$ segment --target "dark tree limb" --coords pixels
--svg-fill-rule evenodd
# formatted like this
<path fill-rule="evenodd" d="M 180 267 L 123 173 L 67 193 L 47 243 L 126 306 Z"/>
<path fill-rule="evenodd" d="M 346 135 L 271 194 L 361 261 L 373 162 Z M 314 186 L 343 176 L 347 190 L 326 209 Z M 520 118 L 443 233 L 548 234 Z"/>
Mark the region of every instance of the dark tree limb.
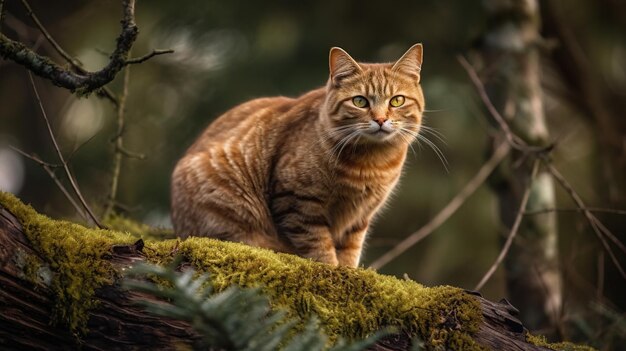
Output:
<path fill-rule="evenodd" d="M 67 53 L 56 41 L 43 25 L 32 9 L 29 3 L 25 0 L 20 0 L 30 18 L 31 18 L 42 34 L 59 55 L 63 57 L 67 63 L 71 66 L 73 70 L 83 75 L 88 73 L 88 71 L 84 69 L 81 62 Z M 107 87 L 103 87 L 97 91 L 97 95 L 98 95 L 107 99 L 115 105 L 118 103 L 115 94 Z"/>
<path fill-rule="evenodd" d="M 123 0 L 122 30 L 116 41 L 116 48 L 110 56 L 110 61 L 104 68 L 95 72 L 89 72 L 82 68 L 79 62 L 64 51 L 54 40 L 41 24 L 26 1 L 22 1 L 28 13 L 47 39 L 55 49 L 70 65 L 72 69 L 67 69 L 60 66 L 47 57 L 38 54 L 21 43 L 11 39 L 0 33 L 0 56 L 22 65 L 35 74 L 49 80 L 54 84 L 80 94 L 86 94 L 103 89 L 106 84 L 110 83 L 127 64 L 139 63 L 157 55 L 173 52 L 172 50 L 156 50 L 142 57 L 134 59 L 129 59 L 129 53 L 138 35 L 138 28 L 135 22 L 135 0 Z M 104 91 L 103 94 L 111 99 L 115 100 L 110 92 Z"/>
<path fill-rule="evenodd" d="M 21 222 L 11 213 L 0 205 L 0 311 L 0 343 L 9 349 L 64 350 L 78 348 L 77 339 L 64 326 L 50 324 L 54 295 L 44 283 L 33 283 L 25 279 L 23 269 L 16 258 L 21 251 L 22 258 L 26 255 L 42 258 L 33 248 L 24 234 Z M 154 298 L 122 289 L 117 282 L 95 291 L 99 306 L 89 312 L 88 331 L 79 338 L 83 350 L 120 350 L 129 348 L 171 350 L 179 348 L 183 345 L 189 345 L 198 338 L 188 324 L 151 315 L 136 305 L 136 301 Z M 526 342 L 526 330 L 517 317 L 517 310 L 505 301 L 498 303 L 490 302 L 474 292 L 468 292 L 480 302 L 484 320 L 474 338 L 482 346 L 496 350 L 549 350 Z M 142 252 L 143 242 L 139 241 L 132 245 L 113 246 L 107 258 L 118 273 L 144 259 Z M 410 335 L 399 333 L 379 341 L 371 350 L 409 350 L 411 342 Z"/>

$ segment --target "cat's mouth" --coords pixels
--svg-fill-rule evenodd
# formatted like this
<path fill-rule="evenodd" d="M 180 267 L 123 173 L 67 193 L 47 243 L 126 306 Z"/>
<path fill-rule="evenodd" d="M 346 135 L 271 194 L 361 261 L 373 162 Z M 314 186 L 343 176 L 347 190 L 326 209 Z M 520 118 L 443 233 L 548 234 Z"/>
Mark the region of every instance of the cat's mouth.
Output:
<path fill-rule="evenodd" d="M 363 133 L 366 138 L 370 140 L 380 141 L 384 141 L 389 139 L 394 133 L 395 135 L 395 130 L 385 130 L 384 128 L 380 128 L 376 130 L 370 130 L 366 131 Z"/>

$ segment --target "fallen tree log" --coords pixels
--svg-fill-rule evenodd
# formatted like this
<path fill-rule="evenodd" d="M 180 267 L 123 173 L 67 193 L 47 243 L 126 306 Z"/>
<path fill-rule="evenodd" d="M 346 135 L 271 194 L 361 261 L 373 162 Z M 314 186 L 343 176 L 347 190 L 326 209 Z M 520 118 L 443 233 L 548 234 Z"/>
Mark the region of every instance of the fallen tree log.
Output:
<path fill-rule="evenodd" d="M 427 349 L 458 350 L 486 349 L 501 350 L 540 350 L 559 349 L 553 345 L 548 348 L 529 343 L 527 332 L 517 317 L 517 310 L 505 301 L 498 303 L 491 302 L 474 293 L 451 287 L 426 288 L 414 282 L 400 280 L 363 269 L 335 268 L 289 255 L 279 254 L 238 244 L 219 242 L 206 238 L 147 242 L 127 234 L 104 230 L 89 229 L 70 222 L 51 220 L 39 214 L 9 194 L 0 193 L 0 349 L 63 350 L 78 348 L 92 350 L 152 349 L 168 350 L 190 345 L 199 337 L 187 323 L 151 315 L 136 305 L 137 301 L 154 298 L 123 289 L 119 284 L 126 269 L 142 261 L 161 263 L 168 262 L 176 255 L 182 255 L 189 266 L 212 273 L 213 283 L 218 290 L 234 284 L 245 287 L 262 284 L 274 307 L 287 309 L 292 317 L 303 318 L 314 311 L 330 335 L 352 338 L 363 337 L 386 326 L 396 326 L 400 332 L 380 340 L 373 350 L 409 350 L 413 336 L 417 335 L 424 342 Z"/>

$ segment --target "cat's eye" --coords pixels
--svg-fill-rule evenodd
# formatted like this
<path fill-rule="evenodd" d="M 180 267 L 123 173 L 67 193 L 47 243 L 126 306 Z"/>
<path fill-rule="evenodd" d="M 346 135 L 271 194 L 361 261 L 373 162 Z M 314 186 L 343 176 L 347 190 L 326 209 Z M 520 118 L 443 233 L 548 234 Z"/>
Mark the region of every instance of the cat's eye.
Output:
<path fill-rule="evenodd" d="M 405 97 L 401 95 L 396 95 L 398 96 L 394 96 L 390 101 L 390 105 L 393 107 L 399 107 L 403 105 L 405 101 Z"/>
<path fill-rule="evenodd" d="M 368 101 L 365 97 L 361 96 L 356 96 L 352 98 L 352 101 L 355 106 L 361 108 L 363 108 L 368 106 Z"/>

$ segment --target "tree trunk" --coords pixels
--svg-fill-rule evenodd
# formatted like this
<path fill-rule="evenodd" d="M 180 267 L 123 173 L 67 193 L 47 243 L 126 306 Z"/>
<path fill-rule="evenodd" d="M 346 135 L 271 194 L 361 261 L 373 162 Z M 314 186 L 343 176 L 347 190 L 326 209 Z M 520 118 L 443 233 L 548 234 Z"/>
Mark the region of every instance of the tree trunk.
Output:
<path fill-rule="evenodd" d="M 547 146 L 549 136 L 543 110 L 540 76 L 540 52 L 541 38 L 539 34 L 540 18 L 537 0 L 488 0 L 484 2 L 488 15 L 488 27 L 481 40 L 479 59 L 482 69 L 480 73 L 492 103 L 507 120 L 513 131 L 531 145 Z M 520 307 L 522 320 L 532 329 L 543 329 L 553 327 L 561 311 L 561 282 L 558 266 L 558 242 L 556 216 L 553 212 L 525 217 L 519 230 L 516 240 L 505 260 L 507 291 L 512 303 Z M 499 199 L 499 209 L 503 236 L 508 235 L 520 203 L 523 192 L 528 183 L 532 160 L 528 160 L 522 153 L 514 152 L 508 161 L 503 164 L 493 178 L 491 184 Z M 526 211 L 556 207 L 553 181 L 547 172 L 540 171 L 531 185 L 531 191 Z"/>
<path fill-rule="evenodd" d="M 154 298 L 120 288 L 119 281 L 96 290 L 98 307 L 89 311 L 89 319 L 86 332 L 78 338 L 61 325 L 51 325 L 51 307 L 54 303 L 54 295 L 48 286 L 31 282 L 25 278 L 24 266 L 20 259 L 32 254 L 40 257 L 29 242 L 18 219 L 6 209 L 0 206 L 0 312 L 0 344 L 2 349 L 61 350 L 80 348 L 87 350 L 149 349 L 170 350 L 188 347 L 198 337 L 188 324 L 151 315 L 135 305 L 136 301 Z M 507 302 L 495 303 L 484 299 L 476 293 L 467 292 L 473 295 L 480 303 L 484 319 L 479 330 L 473 337 L 480 345 L 496 350 L 548 350 L 547 348 L 536 346 L 526 341 L 526 330 L 517 318 L 518 311 Z M 108 259 L 117 273 L 144 259 L 142 253 L 143 243 L 139 241 L 133 245 L 114 246 Z M 371 350 L 409 350 L 412 338 L 404 332 L 380 340 Z M 449 316 L 451 324 L 454 329 L 453 317 Z"/>

